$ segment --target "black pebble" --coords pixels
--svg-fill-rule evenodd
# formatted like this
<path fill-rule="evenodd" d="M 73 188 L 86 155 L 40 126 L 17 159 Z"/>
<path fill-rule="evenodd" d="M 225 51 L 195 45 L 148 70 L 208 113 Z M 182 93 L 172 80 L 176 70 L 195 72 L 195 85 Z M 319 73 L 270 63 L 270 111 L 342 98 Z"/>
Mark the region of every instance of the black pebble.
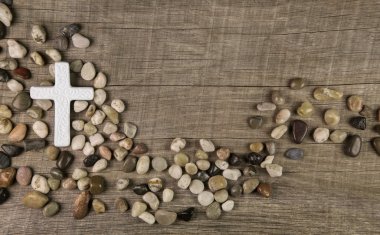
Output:
<path fill-rule="evenodd" d="M 74 24 L 70 24 L 65 26 L 60 29 L 60 32 L 62 36 L 71 37 L 75 34 L 79 32 L 81 28 L 79 24 L 78 24 L 72 23 Z"/>
<path fill-rule="evenodd" d="M 237 155 L 233 153 L 231 153 L 229 158 L 228 159 L 229 165 L 233 166 L 237 166 L 241 164 L 242 164 L 242 162 L 241 158 Z"/>
<path fill-rule="evenodd" d="M 3 151 L 9 156 L 11 157 L 15 157 L 21 154 L 22 152 L 23 154 L 24 148 L 19 146 L 7 144 L 3 144 L 2 147 Z"/>
<path fill-rule="evenodd" d="M 87 167 L 91 167 L 101 158 L 97 155 L 91 155 L 87 157 L 83 160 L 83 163 L 86 168 Z"/>
<path fill-rule="evenodd" d="M 351 126 L 352 126 L 357 129 L 364 130 L 366 129 L 366 118 L 361 116 L 357 116 L 350 119 L 350 121 Z"/>
<path fill-rule="evenodd" d="M 5 188 L 0 188 L 0 205 L 7 201 L 7 199 L 8 199 L 10 195 L 8 190 Z"/>
<path fill-rule="evenodd" d="M 221 174 L 222 171 L 214 164 L 216 163 L 211 163 L 211 164 L 208 170 L 207 169 L 207 173 L 209 176 L 210 177 Z"/>
<path fill-rule="evenodd" d="M 8 6 L 9 7 L 11 7 L 13 4 L 13 0 L 0 0 L 0 3 L 2 3 Z"/>
<path fill-rule="evenodd" d="M 202 171 L 198 171 L 195 176 L 195 178 L 203 182 L 205 182 L 211 177 L 206 173 L 208 172 Z"/>
<path fill-rule="evenodd" d="M 0 82 L 8 82 L 10 79 L 10 77 L 7 71 L 3 69 L 0 69 Z"/>
<path fill-rule="evenodd" d="M 184 221 L 190 221 L 192 219 L 195 209 L 194 207 L 191 207 L 183 211 L 177 213 L 177 219 Z"/>
<path fill-rule="evenodd" d="M 149 192 L 149 188 L 147 184 L 141 184 L 139 185 L 135 185 L 133 188 L 134 193 L 136 193 L 138 195 L 143 195 L 148 192 Z"/>
<path fill-rule="evenodd" d="M 53 167 L 52 169 L 51 167 L 50 174 L 52 177 L 52 178 L 56 179 L 61 180 L 64 178 L 65 178 L 65 176 L 64 172 L 60 169 L 56 167 Z"/>
<path fill-rule="evenodd" d="M 43 139 L 28 139 L 23 141 L 24 147 L 25 152 L 33 150 L 38 150 L 44 148 L 46 145 L 46 141 Z"/>
<path fill-rule="evenodd" d="M 0 153 L 0 169 L 3 169 L 9 167 L 11 165 L 11 161 L 10 159 L 5 153 L 1 152 Z"/>
<path fill-rule="evenodd" d="M 0 24 L 0 39 L 4 39 L 4 38 L 6 35 L 6 27 L 1 21 Z"/>
<path fill-rule="evenodd" d="M 74 157 L 70 152 L 66 151 L 62 151 L 59 156 L 56 162 L 56 165 L 58 168 L 63 170 L 68 168 L 70 166 L 74 159 Z"/>
<path fill-rule="evenodd" d="M 251 164 L 252 165 L 259 165 L 263 162 L 265 157 L 258 153 L 252 152 L 248 154 L 247 154 L 245 158 L 247 163 Z"/>

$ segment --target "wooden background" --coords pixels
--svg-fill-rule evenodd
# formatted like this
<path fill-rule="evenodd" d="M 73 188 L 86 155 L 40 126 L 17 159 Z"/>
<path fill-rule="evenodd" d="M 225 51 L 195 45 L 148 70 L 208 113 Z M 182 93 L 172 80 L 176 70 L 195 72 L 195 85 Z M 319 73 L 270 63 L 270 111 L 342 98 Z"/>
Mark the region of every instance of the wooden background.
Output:
<path fill-rule="evenodd" d="M 150 147 L 149 156 L 164 156 L 172 163 L 173 154 L 168 150 L 173 137 L 184 137 L 190 142 L 186 152 L 192 155 L 200 138 L 210 138 L 219 146 L 226 146 L 239 153 L 248 152 L 248 144 L 255 141 L 267 141 L 274 124 L 269 122 L 262 130 L 254 131 L 248 128 L 246 120 L 250 115 L 258 114 L 254 107 L 258 102 L 269 101 L 270 90 L 282 90 L 287 96 L 287 106 L 293 110 L 304 100 L 312 100 L 317 110 L 312 118 L 307 120 L 311 127 L 324 126 L 321 115 L 326 108 L 335 107 L 341 111 L 342 121 L 338 128 L 361 134 L 365 142 L 359 158 L 350 158 L 342 155 L 342 145 L 330 143 L 316 144 L 309 136 L 302 146 L 307 153 L 303 161 L 293 161 L 283 158 L 283 151 L 294 145 L 286 136 L 278 142 L 278 151 L 274 162 L 284 166 L 284 175 L 279 178 L 268 178 L 265 172 L 260 172 L 259 178 L 273 184 L 273 198 L 266 199 L 254 194 L 235 199 L 235 209 L 216 221 L 208 220 L 196 199 L 189 191 L 179 190 L 167 174 L 159 174 L 176 193 L 173 203 L 162 204 L 162 208 L 179 211 L 192 205 L 198 209 L 192 222 L 176 222 L 173 226 L 148 225 L 128 214 L 118 214 L 112 205 L 116 197 L 125 196 L 131 204 L 140 198 L 129 189 L 123 192 L 116 191 L 114 184 L 118 177 L 127 176 L 139 184 L 156 175 L 153 171 L 144 177 L 119 171 L 122 163 L 113 161 L 108 169 L 100 174 L 106 176 L 109 189 L 103 194 L 96 196 L 107 203 L 108 212 L 97 216 L 93 211 L 83 220 L 77 221 L 72 218 L 71 210 L 72 202 L 78 191 L 59 190 L 48 195 L 62 205 L 62 211 L 52 218 L 44 218 L 40 210 L 26 209 L 20 204 L 21 197 L 32 188 L 15 185 L 9 189 L 13 197 L 0 207 L 1 234 L 39 233 L 57 234 L 188 233 L 210 233 L 331 234 L 373 234 L 380 232 L 380 159 L 374 152 L 368 141 L 376 134 L 370 130 L 358 131 L 350 128 L 346 121 L 355 114 L 346 110 L 344 99 L 340 102 L 315 102 L 310 94 L 316 86 L 329 86 L 344 91 L 345 96 L 352 94 L 363 95 L 367 105 L 375 109 L 379 108 L 380 75 L 380 1 L 374 0 L 294 0 L 216 0 L 204 1 L 164 0 L 160 1 L 90 0 L 49 1 L 45 0 L 15 0 L 14 7 L 15 20 L 7 37 L 16 39 L 27 45 L 30 51 L 42 51 L 51 46 L 51 42 L 38 47 L 31 39 L 30 30 L 34 23 L 44 24 L 51 39 L 61 26 L 74 22 L 80 23 L 83 28 L 82 33 L 92 39 L 92 45 L 87 50 L 72 48 L 62 54 L 67 62 L 76 59 L 95 62 L 98 71 L 103 71 L 110 77 L 107 89 L 109 99 L 120 98 L 128 102 L 128 110 L 122 117 L 123 121 L 132 121 L 140 127 L 136 142 L 144 142 Z M 36 172 L 46 176 L 55 163 L 45 159 L 41 152 L 32 152 L 13 159 L 13 166 L 30 165 Z M 26 59 L 19 62 L 33 71 L 33 79 L 25 82 L 27 88 L 50 78 L 48 66 L 39 67 Z M 309 86 L 299 92 L 287 89 L 289 79 L 297 76 L 307 78 Z M 5 85 L 1 85 L 0 103 L 10 104 L 14 94 L 8 91 Z M 31 126 L 33 120 L 24 114 L 15 112 L 13 123 L 24 122 Z M 82 165 L 83 154 L 75 151 L 76 159 L 69 172 Z M 53 108 L 43 119 L 53 126 Z M 73 78 L 75 85 L 92 85 L 79 79 Z M 83 114 L 73 115 L 72 118 L 83 118 Z M 1 143 L 6 142 L 6 136 L 0 136 Z M 27 137 L 37 137 L 31 130 Z M 263 113 L 270 119 L 274 113 Z M 369 126 L 377 122 L 371 117 Z"/>

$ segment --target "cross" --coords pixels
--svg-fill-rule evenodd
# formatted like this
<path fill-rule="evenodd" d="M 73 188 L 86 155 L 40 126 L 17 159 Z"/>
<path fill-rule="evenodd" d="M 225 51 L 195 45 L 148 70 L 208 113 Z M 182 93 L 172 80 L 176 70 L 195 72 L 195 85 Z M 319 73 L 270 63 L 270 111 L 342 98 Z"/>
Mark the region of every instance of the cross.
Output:
<path fill-rule="evenodd" d="M 54 140 L 54 145 L 58 147 L 65 147 L 70 145 L 70 107 L 71 101 L 76 100 L 92 100 L 94 96 L 94 92 L 93 88 L 89 87 L 72 87 L 70 81 L 70 73 L 69 64 L 66 62 L 55 63 L 55 86 L 47 87 L 31 87 L 30 94 L 32 99 L 46 99 L 54 101 L 55 109 L 55 117 Z"/>

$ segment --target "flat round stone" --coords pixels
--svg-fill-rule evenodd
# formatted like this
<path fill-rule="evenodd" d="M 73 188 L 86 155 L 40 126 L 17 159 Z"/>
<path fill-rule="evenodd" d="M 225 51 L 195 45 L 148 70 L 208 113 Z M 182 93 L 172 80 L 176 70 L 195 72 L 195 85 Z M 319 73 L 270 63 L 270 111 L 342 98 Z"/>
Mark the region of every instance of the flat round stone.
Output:
<path fill-rule="evenodd" d="M 313 106 L 310 102 L 306 101 L 302 103 L 297 109 L 297 113 L 299 116 L 304 118 L 311 117 L 314 111 L 314 107 Z"/>
<path fill-rule="evenodd" d="M 330 132 L 329 129 L 325 128 L 323 128 L 319 127 L 314 130 L 313 137 L 315 142 L 318 143 L 322 143 L 326 141 L 329 137 Z"/>
<path fill-rule="evenodd" d="M 294 160 L 299 160 L 303 158 L 304 156 L 304 150 L 300 148 L 291 148 L 287 150 L 284 155 L 288 158 Z"/>
<path fill-rule="evenodd" d="M 346 155 L 353 157 L 357 157 L 360 153 L 362 145 L 362 138 L 358 135 L 351 135 L 347 137 L 347 138 L 344 145 L 344 151 Z"/>
<path fill-rule="evenodd" d="M 355 95 L 351 95 L 353 96 L 348 97 L 347 101 L 347 105 L 348 109 L 354 112 L 360 112 L 363 108 L 363 98 L 361 96 Z"/>
<path fill-rule="evenodd" d="M 208 184 L 209 189 L 213 192 L 217 191 L 221 189 L 223 189 L 227 187 L 227 181 L 225 177 L 220 175 L 215 175 L 217 176 L 213 176 L 209 179 Z"/>
<path fill-rule="evenodd" d="M 104 192 L 106 184 L 104 177 L 97 175 L 90 177 L 90 188 L 89 190 L 93 195 L 102 193 L 103 192 Z"/>
<path fill-rule="evenodd" d="M 190 192 L 194 193 L 192 194 L 197 194 L 201 193 L 204 189 L 204 183 L 201 181 L 197 179 L 195 179 L 191 181 L 189 188 Z"/>
<path fill-rule="evenodd" d="M 250 128 L 254 129 L 258 129 L 262 127 L 264 123 L 264 117 L 262 116 L 253 116 L 248 119 L 248 123 L 250 127 Z"/>
<path fill-rule="evenodd" d="M 283 109 L 279 111 L 276 116 L 275 119 L 276 124 L 283 124 L 288 121 L 291 115 L 291 113 L 289 109 Z"/>
<path fill-rule="evenodd" d="M 149 190 L 153 192 L 157 192 L 161 190 L 163 187 L 163 183 L 162 179 L 161 179 L 157 177 L 155 178 L 149 179 L 148 184 Z"/>
<path fill-rule="evenodd" d="M 189 158 L 185 153 L 179 152 L 181 153 L 177 153 L 174 157 L 174 160 L 175 164 L 181 167 L 183 167 L 189 162 Z"/>
<path fill-rule="evenodd" d="M 214 193 L 214 197 L 215 201 L 220 202 L 218 203 L 222 203 L 225 202 L 228 198 L 228 191 L 225 189 L 221 189 L 223 190 L 220 190 Z"/>
<path fill-rule="evenodd" d="M 223 160 L 227 160 L 229 158 L 230 154 L 230 149 L 223 147 L 222 147 L 218 149 L 216 153 L 218 158 L 218 159 Z"/>
<path fill-rule="evenodd" d="M 222 204 L 222 210 L 226 212 L 232 211 L 234 207 L 234 202 L 233 200 L 229 200 L 225 202 Z"/>
<path fill-rule="evenodd" d="M 180 178 L 177 183 L 178 187 L 182 189 L 187 189 L 189 186 L 191 182 L 191 178 L 190 175 L 186 174 L 183 174 Z"/>
<path fill-rule="evenodd" d="M 40 192 L 36 191 L 33 191 L 26 193 L 22 200 L 22 202 L 26 207 L 36 209 L 42 208 L 49 200 L 49 198 L 44 194 Z"/>
<path fill-rule="evenodd" d="M 173 178 L 176 179 L 180 179 L 182 175 L 182 169 L 179 165 L 175 165 L 175 164 L 171 166 L 170 166 L 168 170 L 169 175 Z"/>
<path fill-rule="evenodd" d="M 206 210 L 206 214 L 207 218 L 215 220 L 219 218 L 221 215 L 222 211 L 219 203 L 218 202 L 214 202 L 212 203 L 208 206 Z"/>
<path fill-rule="evenodd" d="M 26 166 L 22 166 L 18 168 L 16 175 L 16 179 L 17 183 L 23 186 L 26 186 L 30 184 L 33 174 L 33 173 L 30 167 Z"/>
<path fill-rule="evenodd" d="M 148 192 L 144 194 L 142 198 L 147 204 L 148 202 L 149 207 L 153 210 L 156 211 L 158 209 L 159 205 L 159 203 L 160 203 L 158 198 L 155 194 L 151 192 Z"/>
<path fill-rule="evenodd" d="M 52 201 L 50 202 L 46 205 L 45 206 L 43 209 L 43 215 L 46 217 L 51 217 L 55 215 L 59 212 L 60 208 L 59 204 L 56 202 Z"/>
<path fill-rule="evenodd" d="M 259 153 L 262 151 L 263 151 L 264 147 L 264 144 L 260 142 L 254 142 L 256 143 L 251 143 L 249 146 L 249 148 L 252 152 Z"/>
<path fill-rule="evenodd" d="M 287 132 L 288 128 L 286 125 L 281 125 L 276 127 L 272 130 L 271 135 L 271 137 L 274 139 L 279 139 Z"/>
<path fill-rule="evenodd" d="M 172 189 L 166 188 L 163 190 L 162 197 L 163 202 L 171 202 L 173 200 L 174 196 L 174 191 Z"/>
<path fill-rule="evenodd" d="M 347 135 L 348 135 L 346 131 L 338 130 L 336 130 L 332 132 L 329 137 L 332 142 L 335 143 L 343 143 L 347 137 Z"/>
<path fill-rule="evenodd" d="M 245 181 L 244 180 L 243 187 L 243 193 L 246 194 L 252 193 L 257 187 L 259 184 L 259 180 L 255 178 L 251 178 L 253 179 L 249 179 Z"/>
<path fill-rule="evenodd" d="M 214 200 L 214 194 L 209 191 L 204 191 L 199 194 L 198 195 L 198 200 L 199 204 L 203 206 L 207 206 L 211 204 Z"/>
<path fill-rule="evenodd" d="M 127 173 L 133 172 L 135 170 L 137 162 L 137 158 L 133 156 L 128 156 L 125 161 L 123 165 L 122 170 Z"/>
<path fill-rule="evenodd" d="M 164 225 L 170 225 L 174 223 L 176 221 L 177 215 L 175 212 L 172 212 L 164 210 L 157 210 L 155 213 L 155 219 L 159 224 Z"/>
<path fill-rule="evenodd" d="M 304 78 L 294 78 L 290 80 L 289 85 L 290 89 L 297 90 L 298 90 L 302 89 L 305 85 L 305 83 L 306 83 Z"/>
<path fill-rule="evenodd" d="M 335 126 L 336 125 L 340 122 L 340 115 L 338 110 L 336 109 L 328 109 L 324 114 L 324 120 L 327 125 Z"/>
<path fill-rule="evenodd" d="M 227 169 L 223 171 L 223 175 L 226 179 L 234 181 L 238 180 L 241 175 L 242 175 L 240 170 L 238 169 Z"/>
<path fill-rule="evenodd" d="M 334 89 L 323 87 L 318 87 L 320 88 L 316 88 L 313 93 L 313 97 L 317 100 L 322 101 L 327 101 L 340 100 L 343 96 L 343 92 Z"/>
<path fill-rule="evenodd" d="M 276 105 L 274 103 L 268 102 L 263 102 L 258 104 L 257 105 L 257 110 L 260 111 L 274 111 L 276 109 Z"/>

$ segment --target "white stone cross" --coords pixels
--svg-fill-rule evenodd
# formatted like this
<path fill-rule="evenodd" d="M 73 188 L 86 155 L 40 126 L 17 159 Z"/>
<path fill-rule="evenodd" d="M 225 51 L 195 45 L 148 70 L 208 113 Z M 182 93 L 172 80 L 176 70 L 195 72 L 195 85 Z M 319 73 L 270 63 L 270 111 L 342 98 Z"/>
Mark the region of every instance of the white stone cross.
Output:
<path fill-rule="evenodd" d="M 92 87 L 72 87 L 70 81 L 70 70 L 68 62 L 59 62 L 55 64 L 55 86 L 51 87 L 31 87 L 30 94 L 32 99 L 46 99 L 54 101 L 55 109 L 55 117 L 54 140 L 54 145 L 58 147 L 65 147 L 70 145 L 70 107 L 71 101 L 76 100 L 92 100 L 94 96 L 94 91 Z"/>

